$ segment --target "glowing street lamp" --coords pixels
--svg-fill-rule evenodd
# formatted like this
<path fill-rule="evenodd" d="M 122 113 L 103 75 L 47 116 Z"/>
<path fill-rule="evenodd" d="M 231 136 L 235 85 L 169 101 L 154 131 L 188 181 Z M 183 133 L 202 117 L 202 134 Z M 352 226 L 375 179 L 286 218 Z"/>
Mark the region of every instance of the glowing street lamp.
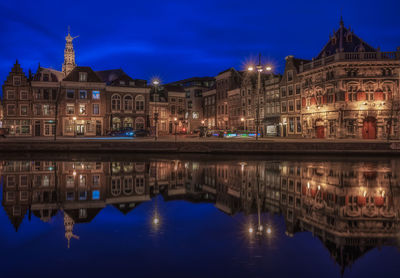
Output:
<path fill-rule="evenodd" d="M 258 73 L 257 92 L 257 98 L 256 117 L 255 123 L 256 125 L 256 140 L 258 140 L 259 129 L 260 121 L 260 104 L 261 84 L 261 72 L 263 71 L 263 67 L 261 64 L 261 54 L 259 54 L 259 62 L 257 66 L 256 67 Z M 248 69 L 248 71 L 252 72 L 254 71 L 254 67 L 253 66 L 249 66 Z M 267 66 L 265 67 L 266 71 L 270 71 L 272 70 L 271 66 Z"/>
<path fill-rule="evenodd" d="M 178 124 L 177 117 L 174 117 L 175 131 L 175 144 L 177 141 L 177 126 Z"/>
<path fill-rule="evenodd" d="M 158 136 L 158 120 L 159 114 L 157 110 L 157 102 L 156 93 L 158 96 L 158 86 L 160 85 L 160 81 L 157 79 L 153 79 L 152 83 L 154 87 L 154 91 L 153 100 L 155 104 L 154 109 L 154 116 L 155 134 L 155 141 L 157 140 Z"/>

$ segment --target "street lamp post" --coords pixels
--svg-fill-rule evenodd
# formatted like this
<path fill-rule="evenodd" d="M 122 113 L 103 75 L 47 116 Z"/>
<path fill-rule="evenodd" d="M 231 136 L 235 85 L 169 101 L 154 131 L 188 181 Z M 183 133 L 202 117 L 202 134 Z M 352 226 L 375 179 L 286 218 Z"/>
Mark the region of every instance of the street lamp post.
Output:
<path fill-rule="evenodd" d="M 244 117 L 241 117 L 242 126 L 244 130 L 245 131 L 246 131 L 245 126 L 245 121 Z"/>
<path fill-rule="evenodd" d="M 259 55 L 259 62 L 257 66 L 256 67 L 258 73 L 257 86 L 257 94 L 256 113 L 256 117 L 255 121 L 256 127 L 256 140 L 258 140 L 259 127 L 260 121 L 260 104 L 261 84 L 261 72 L 263 71 L 263 67 L 261 64 L 261 52 Z M 265 67 L 266 71 L 270 71 L 273 69 L 269 66 Z M 252 72 L 254 69 L 255 68 L 251 66 L 247 68 L 249 69 L 248 70 Z"/>
<path fill-rule="evenodd" d="M 76 137 L 76 122 L 77 118 L 75 117 L 73 117 L 74 125 L 74 137 Z"/>
<path fill-rule="evenodd" d="M 157 110 L 157 102 L 156 93 L 158 96 L 158 85 L 161 83 L 157 80 L 153 80 L 154 90 L 154 100 L 155 106 L 154 111 L 154 115 L 155 133 L 155 141 L 157 140 L 158 136 L 158 120 L 159 114 Z"/>
<path fill-rule="evenodd" d="M 178 124 L 177 119 L 178 118 L 174 117 L 175 131 L 175 144 L 177 141 L 177 126 Z"/>

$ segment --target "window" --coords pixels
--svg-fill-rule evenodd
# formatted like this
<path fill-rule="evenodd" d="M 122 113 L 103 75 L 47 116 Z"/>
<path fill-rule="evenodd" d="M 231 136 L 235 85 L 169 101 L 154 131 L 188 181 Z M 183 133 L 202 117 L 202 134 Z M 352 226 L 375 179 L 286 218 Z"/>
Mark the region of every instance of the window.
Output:
<path fill-rule="evenodd" d="M 46 104 L 42 106 L 43 111 L 43 115 L 47 115 L 46 116 L 50 115 L 50 105 L 46 105 Z"/>
<path fill-rule="evenodd" d="M 20 115 L 23 116 L 27 116 L 28 114 L 28 106 L 26 105 L 21 105 L 20 108 Z"/>
<path fill-rule="evenodd" d="M 49 89 L 44 89 L 43 92 L 43 99 L 45 100 L 49 100 L 50 98 L 50 93 Z"/>
<path fill-rule="evenodd" d="M 112 98 L 111 102 L 112 104 L 112 109 L 113 111 L 117 111 L 121 110 L 121 97 L 118 95 L 113 95 Z"/>
<path fill-rule="evenodd" d="M 297 84 L 296 87 L 296 95 L 300 95 L 300 84 Z"/>
<path fill-rule="evenodd" d="M 82 114 L 80 115 L 86 114 L 86 105 L 84 104 L 80 104 L 79 107 L 79 114 Z"/>
<path fill-rule="evenodd" d="M 69 99 L 74 99 L 74 90 L 67 90 L 66 94 L 66 98 Z"/>
<path fill-rule="evenodd" d="M 71 115 L 75 114 L 75 105 L 73 104 L 67 104 L 66 109 L 66 113 L 67 115 Z"/>
<path fill-rule="evenodd" d="M 288 71 L 287 74 L 287 81 L 292 81 L 293 79 L 293 71 Z"/>
<path fill-rule="evenodd" d="M 87 80 L 87 73 L 85 72 L 79 72 L 79 81 L 84 82 L 88 81 Z"/>
<path fill-rule="evenodd" d="M 186 91 L 185 94 L 186 92 L 186 98 L 190 98 L 190 91 Z"/>
<path fill-rule="evenodd" d="M 295 100 L 296 104 L 296 111 L 300 111 L 301 109 L 301 100 L 299 99 L 297 99 Z"/>
<path fill-rule="evenodd" d="M 66 192 L 66 200 L 69 201 L 73 201 L 74 199 L 74 192 Z"/>
<path fill-rule="evenodd" d="M 15 98 L 15 92 L 13 91 L 7 91 L 7 99 L 10 100 L 14 100 Z"/>
<path fill-rule="evenodd" d="M 144 125 L 145 123 L 144 118 L 140 117 L 138 117 L 137 119 L 136 117 L 135 124 L 135 128 L 138 129 L 144 129 Z"/>
<path fill-rule="evenodd" d="M 288 86 L 288 95 L 291 96 L 293 95 L 293 86 Z"/>
<path fill-rule="evenodd" d="M 125 85 L 125 81 L 121 80 L 119 82 L 120 85 Z"/>
<path fill-rule="evenodd" d="M 100 99 L 100 91 L 92 91 L 92 99 L 96 99 L 96 100 Z"/>
<path fill-rule="evenodd" d="M 16 86 L 20 86 L 21 84 L 21 77 L 19 76 L 14 76 L 13 79 L 13 85 Z"/>
<path fill-rule="evenodd" d="M 66 176 L 66 186 L 67 188 L 71 188 L 74 187 L 75 181 L 74 182 L 74 177 L 72 176 Z"/>
<path fill-rule="evenodd" d="M 293 117 L 289 117 L 289 131 L 290 133 L 294 133 L 294 119 Z"/>
<path fill-rule="evenodd" d="M 28 92 L 26 91 L 21 91 L 20 94 L 20 99 L 23 100 L 27 100 L 28 98 Z"/>
<path fill-rule="evenodd" d="M 133 109 L 133 99 L 131 95 L 126 95 L 124 98 L 124 110 L 128 111 L 132 111 Z"/>
<path fill-rule="evenodd" d="M 348 134 L 354 134 L 355 132 L 355 120 L 348 120 L 347 123 L 347 130 Z"/>
<path fill-rule="evenodd" d="M 43 81 L 49 81 L 49 74 L 43 74 Z"/>
<path fill-rule="evenodd" d="M 100 191 L 98 190 L 93 190 L 92 193 L 92 200 L 99 200 L 100 198 Z"/>
<path fill-rule="evenodd" d="M 86 175 L 79 175 L 79 186 L 84 187 L 86 186 Z"/>
<path fill-rule="evenodd" d="M 286 89 L 287 88 L 283 87 L 281 89 L 281 95 L 282 97 L 286 97 Z"/>
<path fill-rule="evenodd" d="M 286 102 L 282 102 L 281 105 L 281 109 L 282 113 L 286 113 L 287 111 L 287 103 Z"/>
<path fill-rule="evenodd" d="M 100 113 L 99 108 L 99 104 L 93 104 L 93 114 L 95 115 L 99 115 L 100 114 L 99 111 Z"/>
<path fill-rule="evenodd" d="M 80 90 L 79 94 L 79 98 L 82 99 L 86 99 L 87 97 L 87 91 L 85 90 Z"/>
<path fill-rule="evenodd" d="M 98 175 L 94 175 L 92 178 L 92 185 L 93 187 L 97 187 L 100 186 L 100 176 Z"/>
<path fill-rule="evenodd" d="M 87 191 L 80 191 L 79 194 L 79 200 L 86 200 L 87 198 Z"/>
<path fill-rule="evenodd" d="M 302 130 L 301 125 L 300 117 L 296 117 L 296 127 L 297 133 L 301 133 Z"/>
<path fill-rule="evenodd" d="M 293 112 L 294 110 L 294 102 L 295 101 L 291 100 L 288 102 L 289 106 L 289 112 Z"/>
<path fill-rule="evenodd" d="M 57 90 L 56 89 L 52 89 L 52 100 L 56 100 L 57 98 Z"/>

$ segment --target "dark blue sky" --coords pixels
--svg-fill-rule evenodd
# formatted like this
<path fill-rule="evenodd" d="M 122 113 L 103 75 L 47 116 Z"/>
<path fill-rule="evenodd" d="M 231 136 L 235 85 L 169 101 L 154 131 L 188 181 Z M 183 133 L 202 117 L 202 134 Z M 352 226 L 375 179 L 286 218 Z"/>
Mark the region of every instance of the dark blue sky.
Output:
<path fill-rule="evenodd" d="M 164 83 L 194 76 L 214 76 L 219 72 L 232 66 L 240 69 L 246 61 L 257 56 L 258 51 L 275 65 L 276 71 L 281 72 L 284 64 L 284 57 L 290 54 L 303 58 L 311 58 L 316 55 L 326 42 L 334 28 L 338 28 L 341 8 L 346 27 L 351 26 L 354 32 L 374 47 L 381 46 L 383 51 L 394 51 L 400 44 L 400 23 L 398 16 L 400 0 L 386 1 L 246 1 L 227 0 L 179 1 L 123 1 L 117 0 L 99 1 L 20 1 L 16 0 L 0 2 L 0 78 L 3 82 L 17 57 L 27 73 L 29 68 L 36 70 L 38 62 L 43 66 L 61 70 L 67 25 L 71 25 L 71 35 L 81 35 L 74 42 L 77 65 L 90 66 L 95 70 L 122 68 L 134 78 L 149 79 L 153 76 L 159 76 Z"/>

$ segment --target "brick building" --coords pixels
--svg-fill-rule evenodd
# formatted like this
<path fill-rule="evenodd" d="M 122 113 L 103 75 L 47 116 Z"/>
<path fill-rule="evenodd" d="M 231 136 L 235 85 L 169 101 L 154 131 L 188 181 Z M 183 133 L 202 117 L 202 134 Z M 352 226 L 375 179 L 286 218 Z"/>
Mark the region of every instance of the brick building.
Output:
<path fill-rule="evenodd" d="M 217 120 L 216 119 L 217 116 L 216 111 L 216 88 L 203 92 L 203 116 L 205 126 L 210 129 L 215 129 Z"/>
<path fill-rule="evenodd" d="M 96 73 L 106 84 L 106 101 L 105 130 L 118 130 L 122 128 L 144 129 L 148 129 L 148 121 L 146 121 L 147 116 L 149 113 L 149 104 L 150 88 L 147 87 L 147 83 L 145 80 L 133 79 L 120 69 L 115 70 L 96 71 Z"/>

